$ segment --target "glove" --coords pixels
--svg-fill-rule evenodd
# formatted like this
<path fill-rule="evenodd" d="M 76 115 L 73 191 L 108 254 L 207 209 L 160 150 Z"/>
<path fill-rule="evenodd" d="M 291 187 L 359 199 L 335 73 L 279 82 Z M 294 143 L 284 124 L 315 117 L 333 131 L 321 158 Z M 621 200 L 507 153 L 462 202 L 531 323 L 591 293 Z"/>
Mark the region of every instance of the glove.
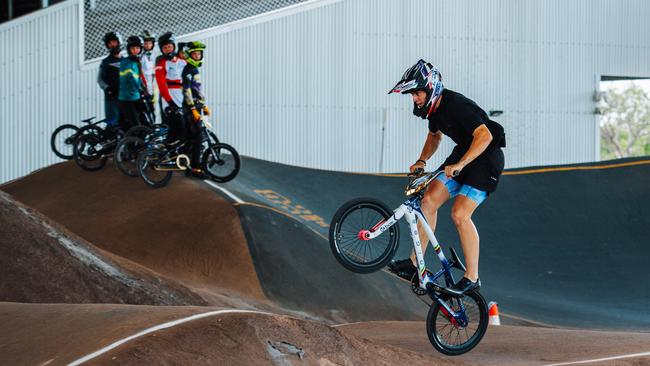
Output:
<path fill-rule="evenodd" d="M 203 113 L 208 116 L 212 115 L 211 114 L 209 108 L 206 106 L 204 106 L 203 109 Z"/>
<path fill-rule="evenodd" d="M 199 112 L 196 108 L 192 108 L 191 111 L 195 122 L 196 122 L 200 121 L 201 117 L 200 113 Z"/>

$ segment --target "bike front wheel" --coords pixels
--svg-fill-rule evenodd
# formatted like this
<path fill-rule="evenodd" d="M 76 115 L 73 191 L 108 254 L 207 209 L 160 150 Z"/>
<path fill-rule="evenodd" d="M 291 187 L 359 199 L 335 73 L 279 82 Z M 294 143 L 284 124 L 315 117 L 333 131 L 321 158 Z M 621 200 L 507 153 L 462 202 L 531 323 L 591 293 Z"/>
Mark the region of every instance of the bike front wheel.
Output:
<path fill-rule="evenodd" d="M 482 295 L 477 291 L 471 291 L 460 297 L 454 297 L 448 296 L 445 300 L 450 306 L 454 312 L 460 313 L 460 319 L 454 318 L 450 314 L 440 303 L 436 302 L 430 307 L 427 319 L 427 333 L 430 341 L 434 348 L 440 352 L 447 355 L 454 356 L 463 354 L 474 348 L 482 339 L 487 329 L 489 319 L 486 301 Z"/>
<path fill-rule="evenodd" d="M 172 178 L 172 170 L 162 170 L 161 165 L 165 156 L 165 151 L 158 149 L 147 149 L 141 151 L 138 155 L 137 159 L 138 173 L 147 185 L 154 188 L 158 188 L 166 186 Z"/>
<path fill-rule="evenodd" d="M 73 153 L 73 157 L 76 164 L 83 169 L 89 171 L 95 171 L 101 169 L 106 164 L 107 158 L 103 153 L 102 138 L 95 134 L 80 135 L 75 143 Z"/>
<path fill-rule="evenodd" d="M 361 233 L 366 230 L 370 230 L 391 217 L 393 213 L 386 205 L 379 201 L 368 198 L 360 198 L 348 202 L 341 206 L 335 214 L 330 225 L 329 239 L 331 251 L 339 263 L 348 270 L 358 273 L 371 273 L 384 267 L 393 257 L 398 247 L 399 239 L 399 228 L 397 223 L 391 226 L 384 232 L 373 239 L 362 239 Z"/>
<path fill-rule="evenodd" d="M 232 146 L 222 143 L 211 145 L 203 154 L 202 161 L 204 172 L 214 181 L 222 183 L 227 182 L 235 178 L 239 171 L 241 163 L 240 158 L 236 150 Z"/>
<path fill-rule="evenodd" d="M 128 136 L 123 139 L 117 144 L 114 155 L 114 161 L 118 169 L 127 176 L 132 177 L 137 177 L 139 173 L 138 172 L 137 159 L 139 152 L 146 147 L 144 140 L 136 136 Z"/>

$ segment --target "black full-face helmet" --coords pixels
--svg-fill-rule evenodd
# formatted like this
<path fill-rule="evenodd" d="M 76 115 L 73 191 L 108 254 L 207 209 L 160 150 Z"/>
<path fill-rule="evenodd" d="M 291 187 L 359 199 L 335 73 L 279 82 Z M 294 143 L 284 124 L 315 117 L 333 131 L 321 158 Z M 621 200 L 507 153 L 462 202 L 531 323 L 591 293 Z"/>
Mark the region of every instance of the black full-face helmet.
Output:
<path fill-rule="evenodd" d="M 165 56 L 169 58 L 174 56 L 176 48 L 176 39 L 175 35 L 171 32 L 166 32 L 158 38 L 158 45 L 161 52 Z M 164 54 L 162 49 L 165 44 L 171 44 L 174 46 L 174 50 L 168 54 Z"/>
<path fill-rule="evenodd" d="M 126 46 L 127 52 L 130 57 L 136 57 L 143 53 L 143 40 L 140 36 L 132 35 L 127 38 Z M 140 47 L 140 52 L 136 55 L 132 55 L 130 49 L 130 48 L 136 46 Z"/>
<path fill-rule="evenodd" d="M 109 49 L 110 53 L 113 54 L 119 53 L 121 51 L 123 43 L 123 38 L 119 32 L 115 31 L 111 31 L 111 32 L 106 33 L 103 38 L 104 45 L 108 48 L 108 42 L 111 40 L 116 40 L 118 44 L 117 46 Z"/>
<path fill-rule="evenodd" d="M 424 113 L 423 118 L 427 118 L 433 110 L 435 103 L 444 90 L 444 86 L 441 79 L 441 75 L 437 68 L 430 63 L 420 59 L 417 63 L 406 70 L 401 79 L 388 93 L 400 93 L 404 94 L 419 90 L 424 90 L 427 94 L 427 102 L 423 107 Z"/>

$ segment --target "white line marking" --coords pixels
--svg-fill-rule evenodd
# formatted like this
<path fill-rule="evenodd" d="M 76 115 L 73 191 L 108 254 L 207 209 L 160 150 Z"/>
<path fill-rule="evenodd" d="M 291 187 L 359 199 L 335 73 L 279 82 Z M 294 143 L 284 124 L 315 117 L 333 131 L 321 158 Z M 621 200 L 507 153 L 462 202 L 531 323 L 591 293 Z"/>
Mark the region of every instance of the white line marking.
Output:
<path fill-rule="evenodd" d="M 223 192 L 224 193 L 232 199 L 239 203 L 246 203 L 238 197 L 229 191 L 224 188 L 219 186 L 213 182 L 208 180 L 206 180 L 202 181 L 213 187 Z"/>
<path fill-rule="evenodd" d="M 162 329 L 168 328 L 191 321 L 207 317 L 224 314 L 233 313 L 252 313 L 257 314 L 272 315 L 271 313 L 248 310 L 227 309 L 225 310 L 220 310 L 197 314 L 184 318 L 158 325 L 144 330 L 131 336 L 121 339 L 97 351 L 71 362 L 68 366 L 76 366 L 95 358 L 132 340 Z"/>
<path fill-rule="evenodd" d="M 544 365 L 547 366 L 558 366 L 565 365 L 584 364 L 588 363 L 608 361 L 621 359 L 628 358 L 633 358 L 637 357 L 650 356 L 650 352 L 643 352 L 645 353 L 640 353 L 624 355 L 597 359 L 579 361 L 559 363 Z"/>

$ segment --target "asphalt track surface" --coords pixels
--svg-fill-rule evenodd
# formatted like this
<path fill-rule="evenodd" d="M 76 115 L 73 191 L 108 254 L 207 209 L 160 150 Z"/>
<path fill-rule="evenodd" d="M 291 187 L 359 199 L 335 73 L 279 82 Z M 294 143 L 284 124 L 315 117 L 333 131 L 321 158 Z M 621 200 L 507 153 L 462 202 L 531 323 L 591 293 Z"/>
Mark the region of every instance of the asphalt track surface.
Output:
<path fill-rule="evenodd" d="M 512 170 L 505 173 L 499 188 L 475 213 L 474 220 L 481 236 L 481 254 L 480 271 L 483 287 L 482 292 L 489 301 L 497 301 L 502 312 L 537 322 L 564 327 L 650 331 L 650 253 L 646 231 L 650 224 L 650 160 L 621 160 L 594 164 Z M 404 200 L 403 191 L 407 177 L 341 173 L 301 168 L 246 158 L 240 175 L 232 182 L 220 185 L 241 201 L 237 206 L 260 282 L 267 297 L 291 308 L 301 308 L 334 319 L 420 319 L 426 315 L 426 307 L 410 292 L 408 285 L 383 272 L 367 275 L 353 274 L 341 268 L 331 255 L 326 238 L 331 217 L 341 204 L 355 197 L 374 197 L 395 208 Z M 460 251 L 457 232 L 449 217 L 451 204 L 441 207 L 436 234 L 446 252 L 451 245 Z M 406 226 L 402 221 L 400 246 L 396 258 L 406 257 L 412 247 Z M 429 253 L 426 260 L 435 270 L 440 266 Z"/>

